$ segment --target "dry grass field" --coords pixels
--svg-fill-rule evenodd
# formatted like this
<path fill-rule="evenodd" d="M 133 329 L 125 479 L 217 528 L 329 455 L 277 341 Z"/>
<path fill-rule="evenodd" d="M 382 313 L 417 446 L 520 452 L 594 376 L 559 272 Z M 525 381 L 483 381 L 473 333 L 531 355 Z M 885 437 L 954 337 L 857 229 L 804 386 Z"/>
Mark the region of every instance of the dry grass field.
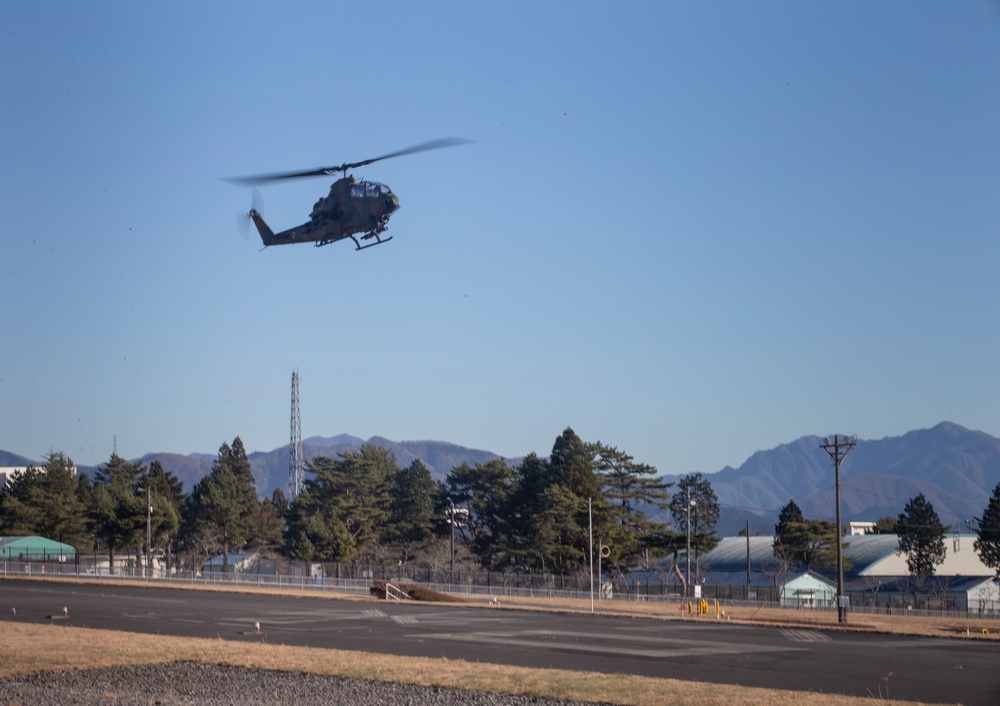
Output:
<path fill-rule="evenodd" d="M 666 679 L 510 667 L 443 659 L 405 658 L 360 652 L 231 642 L 219 639 L 193 639 L 22 623 L 12 618 L 0 620 L 0 679 L 44 671 L 155 663 L 197 662 L 464 689 L 517 694 L 558 699 L 642 706 L 733 704 L 769 706 L 852 706 L 909 703 L 887 700 L 874 693 L 870 699 L 821 694 L 740 687 Z M 883 617 L 851 615 L 847 626 L 837 626 L 836 613 L 729 608 L 725 619 L 740 623 L 891 632 L 912 635 L 964 635 L 968 627 L 970 639 L 997 639 L 1000 621 L 965 623 L 952 619 Z M 676 605 L 598 601 L 594 610 L 617 614 L 625 613 L 672 620 L 718 620 L 713 613 L 706 617 L 689 617 Z M 535 610 L 590 611 L 590 601 L 570 601 L 538 598 L 501 600 L 499 606 L 492 606 L 484 599 L 457 598 L 464 605 L 500 610 L 512 608 Z M 345 596 L 293 591 L 289 593 L 342 600 Z M 245 589 L 249 592 L 275 592 L 270 590 Z M 370 597 L 354 597 L 361 601 L 378 600 Z M 990 631 L 990 638 L 982 635 L 983 627 Z"/>

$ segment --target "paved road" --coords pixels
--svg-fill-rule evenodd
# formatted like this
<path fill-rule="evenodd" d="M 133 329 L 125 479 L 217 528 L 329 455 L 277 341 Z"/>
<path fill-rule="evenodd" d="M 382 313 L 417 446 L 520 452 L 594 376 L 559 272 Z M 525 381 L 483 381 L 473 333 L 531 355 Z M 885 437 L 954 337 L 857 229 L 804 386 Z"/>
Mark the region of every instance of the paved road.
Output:
<path fill-rule="evenodd" d="M 959 639 L 922 638 L 739 626 L 713 621 L 698 623 L 596 615 L 556 614 L 511 610 L 487 610 L 449 605 L 349 601 L 164 589 L 9 581 L 0 581 L 0 620 L 47 622 L 69 608 L 69 619 L 58 619 L 57 624 L 128 631 L 356 650 L 414 656 L 439 657 L 526 666 L 618 673 L 863 696 L 882 696 L 926 702 L 992 706 L 1000 702 L 1000 645 Z M 8 606 L 17 608 L 17 617 L 11 619 Z M 253 634 L 258 621 L 262 633 Z"/>

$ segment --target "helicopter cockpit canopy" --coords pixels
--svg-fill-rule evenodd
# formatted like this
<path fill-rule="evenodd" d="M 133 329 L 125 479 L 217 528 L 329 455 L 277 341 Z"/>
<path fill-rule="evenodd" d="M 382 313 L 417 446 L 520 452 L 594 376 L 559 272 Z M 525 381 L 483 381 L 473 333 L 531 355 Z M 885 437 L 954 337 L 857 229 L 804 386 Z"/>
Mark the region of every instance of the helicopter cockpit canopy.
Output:
<path fill-rule="evenodd" d="M 382 194 L 389 195 L 392 193 L 388 186 L 377 182 L 366 182 L 368 181 L 352 185 L 350 195 L 354 198 L 358 198 L 373 197 Z"/>

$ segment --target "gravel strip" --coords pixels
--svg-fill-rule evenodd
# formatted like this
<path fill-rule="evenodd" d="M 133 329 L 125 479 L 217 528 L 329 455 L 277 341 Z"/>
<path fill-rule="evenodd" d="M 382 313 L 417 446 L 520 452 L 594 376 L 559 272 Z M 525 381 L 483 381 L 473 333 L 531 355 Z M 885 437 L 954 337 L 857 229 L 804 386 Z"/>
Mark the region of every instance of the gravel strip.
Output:
<path fill-rule="evenodd" d="M 194 663 L 159 664 L 43 673 L 0 682 L 0 704 L 7 706 L 34 706 L 38 704 L 60 704 L 64 706 L 88 706 L 96 704 L 120 706 L 220 706 L 224 705 L 267 706 L 286 703 L 298 706 L 328 706 L 335 704 L 364 706 L 578 706 L 574 702 L 370 681 Z"/>

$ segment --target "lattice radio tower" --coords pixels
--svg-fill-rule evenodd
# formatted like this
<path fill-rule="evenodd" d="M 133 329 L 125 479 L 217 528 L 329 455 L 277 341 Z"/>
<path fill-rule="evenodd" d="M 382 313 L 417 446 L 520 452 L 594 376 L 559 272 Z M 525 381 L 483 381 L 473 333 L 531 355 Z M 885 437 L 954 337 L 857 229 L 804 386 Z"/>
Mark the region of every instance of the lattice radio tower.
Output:
<path fill-rule="evenodd" d="M 299 375 L 297 368 L 292 373 L 291 422 L 291 430 L 288 487 L 290 499 L 294 499 L 303 489 L 304 479 L 304 469 L 299 402 Z"/>

